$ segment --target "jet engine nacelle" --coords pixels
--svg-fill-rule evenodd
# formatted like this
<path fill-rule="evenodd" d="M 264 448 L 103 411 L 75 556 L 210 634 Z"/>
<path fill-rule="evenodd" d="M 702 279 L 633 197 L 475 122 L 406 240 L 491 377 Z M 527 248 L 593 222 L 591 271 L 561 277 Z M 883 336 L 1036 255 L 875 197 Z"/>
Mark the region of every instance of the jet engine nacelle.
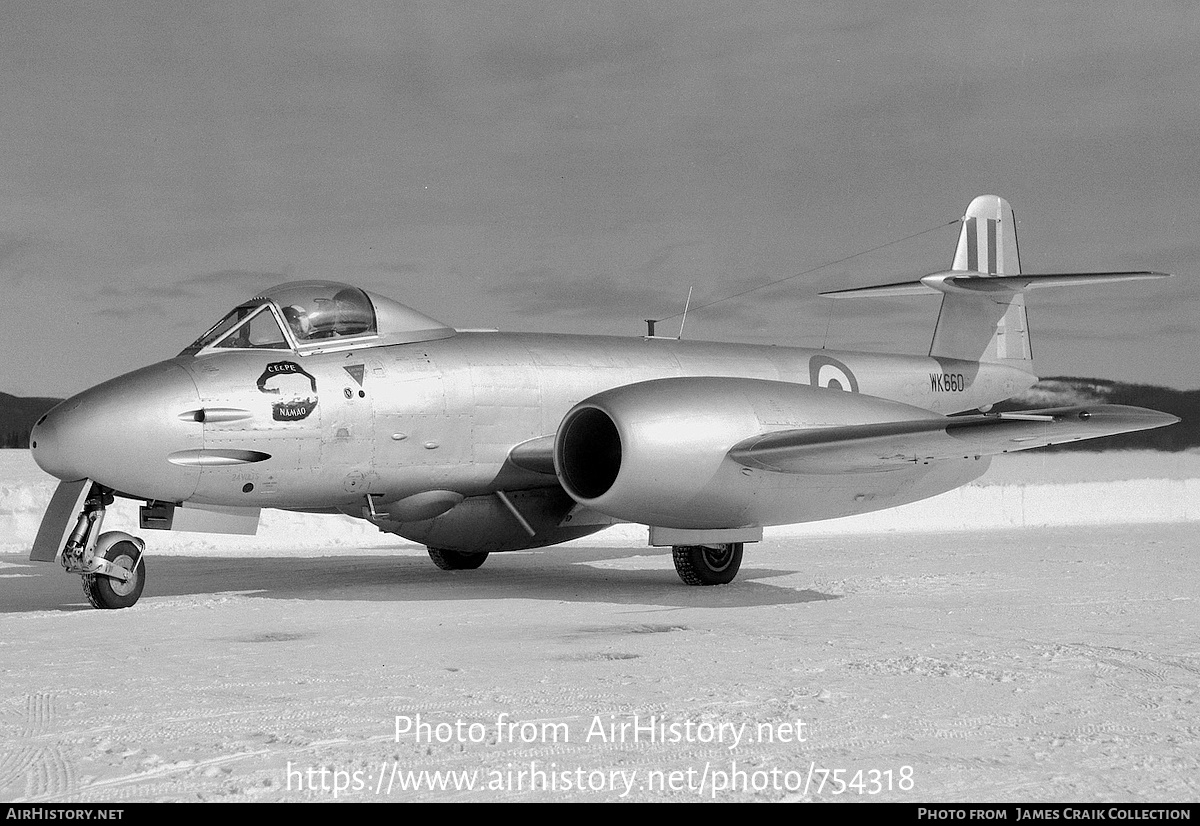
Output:
<path fill-rule="evenodd" d="M 834 515 L 826 502 L 810 510 L 799 490 L 801 477 L 747 468 L 727 456 L 729 449 L 744 439 L 774 431 L 874 423 L 934 415 L 899 403 L 847 391 L 769 380 L 715 377 L 661 379 L 633 384 L 602 392 L 580 402 L 566 415 L 557 432 L 554 449 L 555 470 L 564 488 L 577 502 L 620 520 L 674 528 L 713 529 L 804 521 Z M 823 494 L 845 486 L 831 478 Z M 848 513 L 871 508 L 850 506 L 836 509 Z M 847 487 L 848 504 L 859 494 Z"/>

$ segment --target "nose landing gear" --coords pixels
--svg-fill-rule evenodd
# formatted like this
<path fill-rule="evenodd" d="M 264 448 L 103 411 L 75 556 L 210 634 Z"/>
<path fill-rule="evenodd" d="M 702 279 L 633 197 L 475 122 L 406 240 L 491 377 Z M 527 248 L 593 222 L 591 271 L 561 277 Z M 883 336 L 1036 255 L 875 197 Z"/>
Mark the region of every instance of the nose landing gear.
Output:
<path fill-rule="evenodd" d="M 144 541 L 118 530 L 100 534 L 106 507 L 114 501 L 112 492 L 98 485 L 94 485 L 61 554 L 61 562 L 66 572 L 81 574 L 84 593 L 93 607 L 104 609 L 130 608 L 140 598 L 145 582 Z"/>
<path fill-rule="evenodd" d="M 113 609 L 132 607 L 140 598 L 145 582 L 145 565 L 142 556 L 142 542 L 134 538 L 127 539 L 119 532 L 111 532 L 101 536 L 98 541 L 95 559 L 106 564 L 107 573 L 86 573 L 82 575 L 83 591 L 94 608 Z M 108 548 L 100 551 L 106 543 Z"/>

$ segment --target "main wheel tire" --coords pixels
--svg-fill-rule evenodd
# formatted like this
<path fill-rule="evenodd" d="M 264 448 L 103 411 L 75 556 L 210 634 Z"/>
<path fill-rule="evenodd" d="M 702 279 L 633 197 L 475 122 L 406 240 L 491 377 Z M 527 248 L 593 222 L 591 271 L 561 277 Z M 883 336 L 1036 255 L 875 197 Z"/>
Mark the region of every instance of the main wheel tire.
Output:
<path fill-rule="evenodd" d="M 743 553 L 743 543 L 727 543 L 715 546 L 672 546 L 673 560 L 677 573 L 682 581 L 688 585 L 703 586 L 727 584 L 733 580 L 740 569 Z"/>
<path fill-rule="evenodd" d="M 113 565 L 132 571 L 133 576 L 125 582 L 98 574 L 88 574 L 82 576 L 83 591 L 92 606 L 101 609 L 119 609 L 133 606 L 141 596 L 146 578 L 144 561 L 141 554 L 133 543 L 128 541 L 114 543 L 104 554 L 104 558 Z"/>
<path fill-rule="evenodd" d="M 479 568 L 488 558 L 488 552 L 474 553 L 467 553 L 445 549 L 437 549 L 430 547 L 428 553 L 431 559 L 437 567 L 443 570 L 471 570 Z"/>

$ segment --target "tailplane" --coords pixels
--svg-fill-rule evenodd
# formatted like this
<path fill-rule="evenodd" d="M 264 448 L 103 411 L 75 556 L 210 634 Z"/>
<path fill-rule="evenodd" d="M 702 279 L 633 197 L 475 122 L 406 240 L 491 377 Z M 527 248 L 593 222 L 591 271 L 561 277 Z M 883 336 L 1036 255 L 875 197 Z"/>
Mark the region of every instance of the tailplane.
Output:
<path fill-rule="evenodd" d="M 972 200 L 963 218 L 951 270 L 929 275 L 917 281 L 822 293 L 827 297 L 839 298 L 943 293 L 942 303 L 930 350 L 930 356 L 967 360 L 1005 363 L 1028 371 L 1033 357 L 1023 292 L 1035 288 L 1164 277 L 1168 274 L 1149 271 L 1047 274 L 1025 274 L 1021 273 L 1014 212 L 1005 199 L 985 194 Z"/>

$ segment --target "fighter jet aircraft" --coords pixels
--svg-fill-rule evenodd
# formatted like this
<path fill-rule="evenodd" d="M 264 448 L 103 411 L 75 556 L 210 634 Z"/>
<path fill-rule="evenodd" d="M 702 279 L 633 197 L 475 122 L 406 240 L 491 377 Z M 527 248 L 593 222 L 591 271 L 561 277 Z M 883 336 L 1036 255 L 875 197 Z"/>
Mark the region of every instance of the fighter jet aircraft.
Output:
<path fill-rule="evenodd" d="M 690 586 L 729 583 L 739 571 L 744 543 L 761 541 L 763 528 L 879 510 L 941 494 L 980 476 L 996 454 L 1171 424 L 1176 417 L 1140 408 L 1104 405 L 992 414 L 989 407 L 1035 384 L 1023 292 L 1034 288 L 1162 277 L 1154 272 L 1022 274 L 1013 211 L 1001 197 L 981 196 L 969 204 L 950 268 L 913 282 L 832 292 L 831 297 L 941 294 L 941 310 L 927 356 L 713 343 L 648 336 L 615 337 L 459 331 L 383 296 L 340 283 L 307 281 L 276 286 L 237 306 L 176 357 L 113 379 L 66 400 L 42 417 L 31 433 L 33 457 L 60 481 L 29 558 L 54 561 L 82 577 L 85 594 L 96 608 L 132 607 L 145 586 L 144 541 L 122 531 L 101 532 L 106 507 L 118 496 L 141 501 L 140 528 L 253 533 L 261 508 L 350 515 L 427 547 L 433 563 L 446 570 L 479 568 L 490 553 L 555 545 L 622 522 L 647 525 L 650 546 L 671 547 L 677 573 Z"/>

